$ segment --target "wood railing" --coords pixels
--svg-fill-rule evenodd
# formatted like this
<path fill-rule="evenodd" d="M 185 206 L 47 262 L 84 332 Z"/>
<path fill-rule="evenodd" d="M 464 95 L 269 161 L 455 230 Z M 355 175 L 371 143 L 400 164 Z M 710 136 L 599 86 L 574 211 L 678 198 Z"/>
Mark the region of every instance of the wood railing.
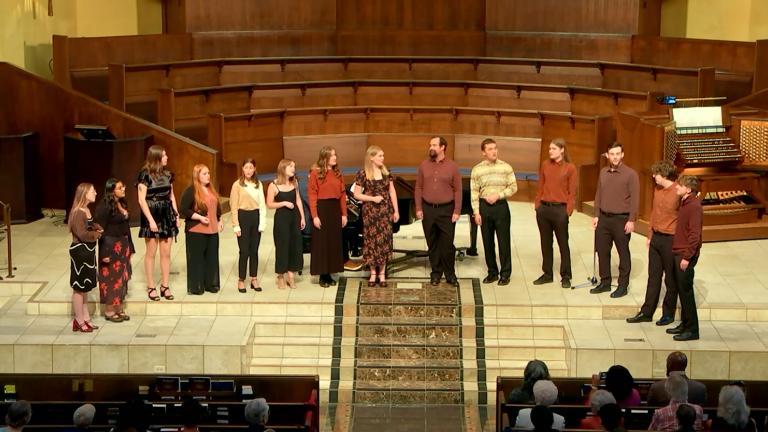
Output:
<path fill-rule="evenodd" d="M 0 202 L 0 210 L 2 213 L 2 226 L 0 230 L 4 235 L 6 243 L 7 268 L 8 272 L 5 277 L 5 279 L 9 279 L 14 278 L 13 271 L 14 269 L 12 255 L 12 241 L 11 206 L 1 201 Z M 4 280 L 4 277 L 0 276 L 0 280 Z"/>

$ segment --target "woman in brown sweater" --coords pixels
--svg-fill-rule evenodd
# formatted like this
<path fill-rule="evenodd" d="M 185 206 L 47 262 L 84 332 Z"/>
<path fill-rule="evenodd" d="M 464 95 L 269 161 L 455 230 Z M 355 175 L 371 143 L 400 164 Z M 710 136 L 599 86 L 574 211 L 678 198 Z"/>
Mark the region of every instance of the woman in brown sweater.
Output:
<path fill-rule="evenodd" d="M 91 183 L 82 183 L 77 186 L 73 203 L 68 216 L 68 224 L 69 230 L 72 234 L 72 243 L 69 249 L 70 261 L 70 284 L 73 290 L 72 299 L 72 308 L 74 316 L 72 326 L 73 332 L 91 332 L 99 327 L 91 323 L 91 321 L 87 306 L 87 294 L 98 285 L 96 243 L 103 231 L 101 227 L 93 221 L 88 205 L 96 201 L 96 191 Z"/>

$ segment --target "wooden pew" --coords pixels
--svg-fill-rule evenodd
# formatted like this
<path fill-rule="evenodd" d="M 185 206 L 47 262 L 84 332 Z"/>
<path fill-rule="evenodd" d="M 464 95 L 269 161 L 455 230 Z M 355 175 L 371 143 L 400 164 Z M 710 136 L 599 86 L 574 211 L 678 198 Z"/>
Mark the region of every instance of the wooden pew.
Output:
<path fill-rule="evenodd" d="M 702 83 L 716 78 L 705 68 L 679 68 L 615 62 L 543 59 L 470 57 L 297 57 L 193 60 L 185 61 L 138 64 L 109 64 L 109 105 L 145 117 L 151 114 L 151 102 L 156 101 L 161 88 L 178 89 L 254 83 L 365 79 L 424 80 L 455 80 L 564 85 L 646 92 L 651 91 L 672 94 L 682 97 L 709 96 L 699 94 L 700 89 L 713 87 Z M 741 73 L 729 78 L 734 79 L 741 78 L 751 85 L 750 75 Z"/>
<path fill-rule="evenodd" d="M 256 109 L 328 106 L 450 106 L 487 109 L 530 110 L 571 113 L 586 116 L 614 116 L 621 111 L 646 111 L 654 104 L 647 93 L 566 86 L 461 81 L 348 80 L 343 81 L 254 84 L 198 88 L 181 90 L 163 89 L 158 104 L 158 124 L 202 143 L 207 143 L 206 116 L 212 113 L 235 113 Z"/>
<path fill-rule="evenodd" d="M 4 386 L 13 385 L 15 389 L 14 398 L 28 400 L 33 404 L 33 426 L 46 427 L 70 423 L 75 408 L 84 403 L 93 403 L 97 408 L 96 424 L 106 424 L 115 419 L 120 407 L 125 406 L 126 401 L 140 398 L 148 403 L 147 409 L 152 412 L 153 424 L 178 426 L 180 422 L 178 405 L 184 396 L 198 397 L 208 408 L 204 421 L 210 427 L 223 421 L 231 425 L 245 425 L 244 410 L 245 400 L 257 397 L 265 397 L 270 405 L 270 421 L 278 426 L 285 426 L 296 430 L 317 431 L 319 427 L 319 377 L 299 375 L 262 376 L 258 375 L 227 376 L 205 375 L 211 382 L 234 383 L 232 389 L 204 390 L 191 388 L 192 384 L 185 388 L 185 382 L 200 375 L 171 375 L 178 383 L 178 388 L 169 390 L 160 383 L 157 375 L 72 375 L 2 374 L 0 380 Z M 2 403 L 0 407 L 0 417 L 3 417 L 9 403 Z M 248 385 L 252 391 L 251 396 L 242 392 Z"/>
<path fill-rule="evenodd" d="M 611 136 L 609 129 L 611 124 L 610 117 L 578 116 L 540 111 L 487 109 L 455 107 L 369 106 L 327 107 L 256 111 L 236 114 L 210 114 L 208 144 L 221 154 L 221 185 L 230 184 L 238 175 L 240 162 L 247 157 L 254 157 L 259 173 L 274 172 L 277 162 L 284 157 L 295 159 L 299 171 L 308 168 L 322 145 L 334 145 L 341 164 L 346 167 L 361 165 L 365 149 L 373 143 L 384 148 L 387 166 L 415 166 L 425 157 L 427 139 L 434 133 L 445 135 L 449 142 L 449 154 L 461 167 L 470 168 L 480 159 L 479 143 L 484 136 L 496 137 L 500 150 L 500 157 L 511 164 L 517 172 L 537 172 L 542 159 L 547 153 L 542 151 L 543 141 L 563 136 L 567 141 L 576 164 L 594 163 L 598 147 L 606 145 Z"/>

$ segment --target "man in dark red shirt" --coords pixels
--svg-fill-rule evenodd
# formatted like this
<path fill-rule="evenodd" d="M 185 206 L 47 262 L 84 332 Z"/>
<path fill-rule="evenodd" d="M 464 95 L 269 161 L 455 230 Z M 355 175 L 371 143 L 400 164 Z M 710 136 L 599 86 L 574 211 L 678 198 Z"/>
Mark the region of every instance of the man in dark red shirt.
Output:
<path fill-rule="evenodd" d="M 675 258 L 675 274 L 681 305 L 681 323 L 676 327 L 667 329 L 667 333 L 675 335 L 673 340 L 682 341 L 695 340 L 699 339 L 699 327 L 694 292 L 694 268 L 698 260 L 702 243 L 703 211 L 701 202 L 697 197 L 700 185 L 698 178 L 694 176 L 681 176 L 676 186 L 678 195 L 682 198 L 672 247 Z"/>
<path fill-rule="evenodd" d="M 459 284 L 455 271 L 455 247 L 454 243 L 455 229 L 455 224 L 460 215 L 462 200 L 462 180 L 456 163 L 446 157 L 447 141 L 442 137 L 434 137 L 430 140 L 429 149 L 429 158 L 423 161 L 418 168 L 414 197 L 416 213 L 416 217 L 421 220 L 427 243 L 431 268 L 430 281 L 433 286 L 439 285 L 441 276 L 445 274 L 446 282 L 458 288 Z"/>
<path fill-rule="evenodd" d="M 599 262 L 600 284 L 589 292 L 595 294 L 611 291 L 611 248 L 615 243 L 619 258 L 619 268 L 618 287 L 610 296 L 614 298 L 625 296 L 628 291 L 629 279 L 631 268 L 631 258 L 629 244 L 631 234 L 634 230 L 634 224 L 637 218 L 639 206 L 639 180 L 637 172 L 623 163 L 624 154 L 622 144 L 614 142 L 605 154 L 610 164 L 600 171 L 594 203 L 595 214 L 593 218 L 593 229 L 595 229 L 595 246 Z"/>

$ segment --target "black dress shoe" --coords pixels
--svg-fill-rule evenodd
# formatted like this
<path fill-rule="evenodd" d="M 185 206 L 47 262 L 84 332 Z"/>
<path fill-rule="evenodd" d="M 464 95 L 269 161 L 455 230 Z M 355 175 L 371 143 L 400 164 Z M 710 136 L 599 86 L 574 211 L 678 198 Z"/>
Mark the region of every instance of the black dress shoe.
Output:
<path fill-rule="evenodd" d="M 457 288 L 461 287 L 460 286 L 458 279 L 454 277 L 455 278 L 448 279 L 447 277 L 446 282 L 449 284 Z"/>
<path fill-rule="evenodd" d="M 674 322 L 674 318 L 670 316 L 662 316 L 655 324 L 658 326 L 665 326 L 670 324 Z"/>
<path fill-rule="evenodd" d="M 690 331 L 685 331 L 685 332 L 678 334 L 674 335 L 673 338 L 676 341 L 684 341 L 697 340 L 699 339 L 699 335 L 698 333 L 694 333 Z"/>
<path fill-rule="evenodd" d="M 635 316 L 626 319 L 627 324 L 628 323 L 633 323 L 650 322 L 652 321 L 652 317 L 644 315 L 642 312 L 638 312 Z"/>
<path fill-rule="evenodd" d="M 430 283 L 432 286 L 436 286 L 440 284 L 440 279 L 439 277 L 435 278 L 436 277 L 431 277 L 430 279 Z"/>
<path fill-rule="evenodd" d="M 572 287 L 571 282 L 572 281 L 568 278 L 563 278 L 561 281 L 561 287 L 564 288 L 570 288 Z"/>
<path fill-rule="evenodd" d="M 212 293 L 217 293 L 220 291 L 220 287 L 216 286 L 213 287 L 204 289 L 206 290 L 205 291 Z"/>
<path fill-rule="evenodd" d="M 672 328 L 665 329 L 667 334 L 672 334 L 676 335 L 681 334 L 685 332 L 685 330 L 682 323 L 677 326 Z"/>
<path fill-rule="evenodd" d="M 539 278 L 533 281 L 533 285 L 539 285 L 551 283 L 553 282 L 553 277 L 545 275 L 541 275 Z"/>
<path fill-rule="evenodd" d="M 609 282 L 601 282 L 599 285 L 591 289 L 590 288 L 590 293 L 595 294 L 597 294 L 611 291 L 611 287 Z"/>
<path fill-rule="evenodd" d="M 508 277 L 503 277 L 499 279 L 498 284 L 500 286 L 505 286 L 509 284 L 510 282 L 510 278 Z"/>
<path fill-rule="evenodd" d="M 475 248 L 468 248 L 466 251 L 466 255 L 469 256 L 478 256 L 478 250 Z"/>
<path fill-rule="evenodd" d="M 324 279 L 321 279 L 319 283 L 320 286 L 324 288 L 329 287 L 329 283 Z"/>
<path fill-rule="evenodd" d="M 488 274 L 482 281 L 482 283 L 487 284 L 489 284 L 497 281 L 500 278 L 496 275 L 492 275 Z"/>
<path fill-rule="evenodd" d="M 624 296 L 627 295 L 628 291 L 628 287 L 618 287 L 615 291 L 610 294 L 611 299 L 612 298 L 619 298 Z"/>

